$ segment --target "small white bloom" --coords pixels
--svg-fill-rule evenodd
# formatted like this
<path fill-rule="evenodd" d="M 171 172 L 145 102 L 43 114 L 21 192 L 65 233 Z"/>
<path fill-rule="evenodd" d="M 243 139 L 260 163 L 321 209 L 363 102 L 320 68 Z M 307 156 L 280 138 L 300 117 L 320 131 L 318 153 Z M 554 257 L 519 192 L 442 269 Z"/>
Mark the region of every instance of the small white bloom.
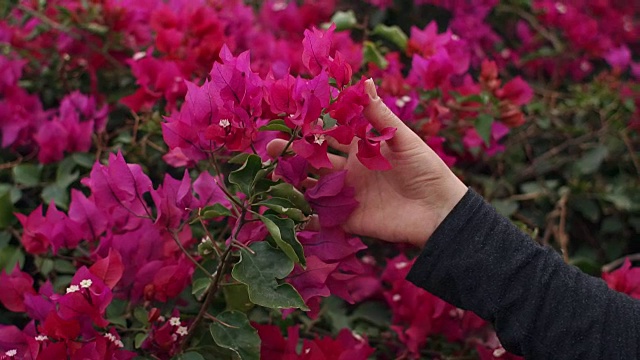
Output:
<path fill-rule="evenodd" d="M 396 269 L 402 269 L 408 266 L 410 264 L 407 262 L 400 262 L 395 265 Z"/>
<path fill-rule="evenodd" d="M 453 35 L 452 33 L 451 38 L 453 41 L 457 41 L 461 39 L 460 38 L 458 35 L 454 34 Z"/>
<path fill-rule="evenodd" d="M 116 338 L 113 334 L 109 333 L 105 333 L 104 336 L 106 338 L 112 342 L 115 342 L 116 340 Z"/>
<path fill-rule="evenodd" d="M 172 338 L 173 341 L 177 341 L 178 337 L 176 334 L 172 334 L 171 338 Z"/>
<path fill-rule="evenodd" d="M 11 357 L 15 357 L 13 356 L 17 355 L 17 351 L 16 349 L 12 349 L 5 352 L 5 354 L 6 356 Z"/>
<path fill-rule="evenodd" d="M 324 135 L 320 134 L 320 135 L 315 134 L 317 135 L 314 135 L 315 140 L 314 141 L 315 144 L 322 145 L 324 143 L 325 139 Z"/>
<path fill-rule="evenodd" d="M 287 8 L 288 4 L 287 5 L 286 1 L 277 1 L 275 2 L 274 2 L 271 8 L 272 8 L 272 10 L 276 12 L 281 11 Z"/>
<path fill-rule="evenodd" d="M 66 292 L 67 294 L 75 292 L 80 290 L 80 287 L 77 285 L 70 285 L 66 290 Z"/>
<path fill-rule="evenodd" d="M 506 352 L 506 351 L 503 347 L 499 347 L 493 351 L 493 356 L 497 358 L 498 358 L 505 354 Z"/>
<path fill-rule="evenodd" d="M 124 346 L 123 342 L 120 340 L 115 340 L 114 342 L 115 346 L 119 348 L 123 348 Z"/>
<path fill-rule="evenodd" d="M 305 354 L 308 354 L 311 350 L 312 349 L 309 348 L 305 349 Z"/>
<path fill-rule="evenodd" d="M 557 11 L 561 14 L 565 14 L 567 11 L 567 7 L 562 3 L 558 2 L 554 4 Z"/>
<path fill-rule="evenodd" d="M 361 258 L 361 261 L 366 264 L 371 264 L 369 265 L 375 264 L 375 260 L 372 256 L 368 255 L 366 255 Z"/>
<path fill-rule="evenodd" d="M 181 324 L 180 318 L 178 317 L 171 317 L 169 320 L 170 325 L 175 326 L 180 326 Z"/>
<path fill-rule="evenodd" d="M 230 122 L 229 120 L 225 118 L 226 119 L 221 119 L 219 122 L 219 126 L 223 127 L 221 128 L 225 128 L 229 126 L 230 126 Z"/>
<path fill-rule="evenodd" d="M 403 95 L 405 96 L 401 97 L 401 100 L 405 102 L 406 103 L 410 101 L 411 101 L 411 97 L 407 95 Z"/>
<path fill-rule="evenodd" d="M 205 236 L 207 237 L 203 237 L 201 240 L 201 243 L 204 243 L 211 242 L 211 238 L 209 236 Z"/>
<path fill-rule="evenodd" d="M 406 102 L 402 99 L 397 99 L 395 103 L 395 105 L 399 108 L 403 108 L 406 104 Z"/>
<path fill-rule="evenodd" d="M 352 331 L 352 336 L 359 341 L 363 341 L 364 340 L 363 337 L 356 333 L 357 332 Z"/>
<path fill-rule="evenodd" d="M 166 321 L 166 318 L 163 316 L 159 316 L 157 320 L 158 322 L 162 322 Z"/>
<path fill-rule="evenodd" d="M 186 336 L 188 334 L 188 330 L 186 326 L 181 326 L 176 330 L 176 334 L 180 335 L 181 336 Z"/>
<path fill-rule="evenodd" d="M 80 286 L 83 288 L 89 288 L 92 284 L 92 280 L 90 279 L 85 279 L 80 282 Z"/>
<path fill-rule="evenodd" d="M 48 337 L 44 335 L 39 335 L 35 337 L 35 340 L 38 341 L 44 341 L 48 340 Z"/>
<path fill-rule="evenodd" d="M 133 60 L 137 60 L 136 61 L 141 59 L 145 57 L 146 56 L 146 52 L 138 52 L 133 55 Z"/>
<path fill-rule="evenodd" d="M 582 61 L 580 65 L 580 69 L 585 72 L 590 70 L 590 64 L 586 61 Z"/>
<path fill-rule="evenodd" d="M 397 294 L 395 294 L 394 296 L 393 294 L 392 301 L 397 302 L 401 300 L 401 295 Z"/>

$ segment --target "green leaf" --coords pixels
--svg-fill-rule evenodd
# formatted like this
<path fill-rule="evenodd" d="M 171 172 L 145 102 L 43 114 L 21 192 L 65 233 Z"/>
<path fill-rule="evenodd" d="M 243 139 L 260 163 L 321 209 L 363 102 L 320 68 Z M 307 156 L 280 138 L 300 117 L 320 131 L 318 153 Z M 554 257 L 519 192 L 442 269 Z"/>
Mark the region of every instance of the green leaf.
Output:
<path fill-rule="evenodd" d="M 255 204 L 254 205 L 264 206 L 278 213 L 287 215 L 287 216 L 295 221 L 301 222 L 307 220 L 307 218 L 301 210 L 296 208 L 294 204 L 287 199 L 274 197 Z"/>
<path fill-rule="evenodd" d="M 197 299 L 201 299 L 211 284 L 213 280 L 209 277 L 204 277 L 202 278 L 196 279 L 192 284 L 192 293 Z"/>
<path fill-rule="evenodd" d="M 76 164 L 83 167 L 88 169 L 92 168 L 95 162 L 95 155 L 91 153 L 72 153 L 71 157 L 75 163 Z"/>
<path fill-rule="evenodd" d="M 357 320 L 361 319 L 383 328 L 388 328 L 391 324 L 391 313 L 389 307 L 381 302 L 375 301 L 370 301 L 360 304 L 351 315 L 352 320 Z"/>
<path fill-rule="evenodd" d="M 575 167 L 577 171 L 584 175 L 593 173 L 599 169 L 602 163 L 608 155 L 608 150 L 606 146 L 601 145 L 589 151 L 580 159 L 575 163 Z"/>
<path fill-rule="evenodd" d="M 227 162 L 231 164 L 244 164 L 249 156 L 253 154 L 247 153 L 239 153 L 239 154 L 234 156 L 230 159 Z"/>
<path fill-rule="evenodd" d="M 279 131 L 284 132 L 290 134 L 292 133 L 292 129 L 288 127 L 282 119 L 277 119 L 270 122 L 266 125 L 259 128 L 259 131 Z"/>
<path fill-rule="evenodd" d="M 349 10 L 347 11 L 337 11 L 332 17 L 329 23 L 335 23 L 336 27 L 336 31 L 341 31 L 351 29 L 358 25 L 357 19 L 354 10 Z"/>
<path fill-rule="evenodd" d="M 200 354 L 196 352 L 192 351 L 180 355 L 178 358 L 178 360 L 205 360 L 205 358 Z"/>
<path fill-rule="evenodd" d="M 306 266 L 303 249 L 295 234 L 295 223 L 290 219 L 280 218 L 274 215 L 258 215 L 267 228 L 271 236 L 279 248 L 294 262 Z"/>
<path fill-rule="evenodd" d="M 138 307 L 134 309 L 134 315 L 135 319 L 136 319 L 145 326 L 149 324 L 148 315 L 149 314 L 147 310 L 142 307 Z"/>
<path fill-rule="evenodd" d="M 137 333 L 134 340 L 134 345 L 136 349 L 139 349 L 142 345 L 142 344 L 147 338 L 149 334 L 147 333 Z M 186 355 L 188 354 L 185 354 L 182 356 Z M 185 358 L 180 358 L 183 359 Z"/>
<path fill-rule="evenodd" d="M 266 242 L 258 242 L 252 244 L 250 248 L 255 254 L 250 253 L 247 249 L 240 249 L 240 260 L 235 265 L 232 271 L 233 278 L 242 283 L 247 285 L 250 300 L 255 304 L 271 308 L 299 308 L 304 310 L 308 310 L 308 308 L 297 291 L 288 283 L 279 284 L 277 279 L 282 279 L 288 275 L 293 269 L 294 264 L 289 257 L 279 250 L 273 247 Z"/>
<path fill-rule="evenodd" d="M 9 227 L 13 223 L 14 219 L 13 210 L 14 212 L 13 204 L 10 197 L 10 193 L 11 192 L 7 191 L 0 194 L 0 230 Z"/>
<path fill-rule="evenodd" d="M 8 274 L 14 269 L 17 264 L 20 269 L 24 265 L 25 259 L 25 255 L 20 247 L 12 246 L 8 246 L 0 249 L 0 268 L 4 269 Z"/>
<path fill-rule="evenodd" d="M 77 270 L 75 266 L 69 261 L 61 259 L 55 259 L 54 262 L 54 270 L 59 273 L 68 274 L 74 274 Z"/>
<path fill-rule="evenodd" d="M 248 294 L 248 289 L 245 284 L 237 283 L 222 286 L 223 293 L 226 300 L 227 310 L 236 310 L 245 313 L 250 310 L 255 306 L 251 301 Z"/>
<path fill-rule="evenodd" d="M 337 120 L 331 117 L 329 113 L 325 113 L 322 118 L 323 122 L 323 129 L 325 130 L 333 128 L 337 123 Z"/>
<path fill-rule="evenodd" d="M 371 34 L 382 38 L 392 43 L 400 49 L 404 51 L 407 46 L 408 38 L 406 34 L 402 30 L 398 25 L 388 26 L 384 24 L 377 24 L 374 28 Z"/>
<path fill-rule="evenodd" d="M 388 66 L 388 62 L 384 56 L 380 52 L 376 44 L 370 41 L 365 41 L 363 44 L 363 55 L 364 63 L 368 63 L 370 62 L 376 64 L 380 69 L 384 69 Z"/>
<path fill-rule="evenodd" d="M 21 184 L 28 187 L 34 187 L 39 185 L 41 176 L 42 166 L 33 164 L 23 164 L 15 166 L 12 170 L 15 183 Z"/>
<path fill-rule="evenodd" d="M 225 216 L 231 216 L 232 214 L 230 210 L 219 203 L 213 204 L 215 205 L 205 207 L 203 210 L 203 216 L 202 214 L 203 219 L 211 219 L 216 217 Z"/>
<path fill-rule="evenodd" d="M 491 142 L 491 130 L 494 119 L 490 116 L 486 114 L 480 114 L 477 118 L 474 124 L 476 130 L 483 141 L 484 141 L 485 145 L 489 146 Z"/>
<path fill-rule="evenodd" d="M 310 215 L 312 213 L 312 209 L 305 199 L 303 194 L 298 190 L 290 184 L 286 183 L 280 183 L 269 188 L 268 193 L 274 197 L 282 198 L 286 199 L 292 203 L 306 215 Z"/>
<path fill-rule="evenodd" d="M 247 157 L 247 158 L 244 164 L 238 169 L 230 173 L 228 177 L 229 181 L 230 182 L 238 186 L 242 192 L 248 195 L 252 194 L 253 186 L 260 176 L 266 175 L 262 171 L 262 162 L 259 156 L 252 154 Z"/>
<path fill-rule="evenodd" d="M 210 332 L 216 344 L 232 351 L 243 360 L 259 360 L 260 356 L 260 349 L 261 341 L 256 330 L 250 324 L 245 314 L 235 311 L 226 311 L 215 316 L 221 322 L 214 322 L 210 327 Z M 222 322 L 233 327 L 223 325 Z"/>
<path fill-rule="evenodd" d="M 69 200 L 69 194 L 66 188 L 61 188 L 58 184 L 54 183 L 49 185 L 44 188 L 41 194 L 41 197 L 45 203 L 49 203 L 53 200 L 54 203 L 60 208 L 66 210 L 68 206 Z"/>
<path fill-rule="evenodd" d="M 56 173 L 56 183 L 60 188 L 65 189 L 76 180 L 78 179 L 80 174 L 78 171 L 73 171 L 77 165 L 72 157 L 68 157 L 61 161 L 58 165 Z"/>

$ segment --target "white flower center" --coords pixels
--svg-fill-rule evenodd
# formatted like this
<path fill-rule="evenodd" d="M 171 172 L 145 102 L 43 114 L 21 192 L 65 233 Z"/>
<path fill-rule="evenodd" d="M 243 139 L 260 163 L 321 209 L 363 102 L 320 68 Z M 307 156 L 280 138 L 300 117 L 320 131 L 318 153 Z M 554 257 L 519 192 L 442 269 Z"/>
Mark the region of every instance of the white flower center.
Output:
<path fill-rule="evenodd" d="M 70 285 L 66 290 L 66 292 L 67 294 L 79 291 L 80 289 L 81 288 L 77 285 Z"/>
<path fill-rule="evenodd" d="M 567 7 L 562 3 L 558 3 L 560 2 L 556 3 L 555 2 L 555 7 L 557 11 L 561 14 L 565 14 L 567 11 Z"/>
<path fill-rule="evenodd" d="M 9 357 L 15 357 L 13 356 L 17 355 L 17 349 L 12 349 L 7 351 L 6 350 L 5 355 L 7 355 Z"/>
<path fill-rule="evenodd" d="M 230 122 L 229 120 L 225 118 L 226 119 L 221 119 L 219 122 L 219 126 L 223 127 L 221 128 L 225 128 L 229 126 L 230 126 Z"/>
<path fill-rule="evenodd" d="M 136 61 L 141 59 L 145 57 L 146 56 L 146 52 L 138 52 L 133 55 L 133 60 L 137 60 Z"/>
<path fill-rule="evenodd" d="M 397 294 L 395 294 L 394 296 L 393 294 L 392 301 L 397 302 L 401 300 L 401 295 Z"/>
<path fill-rule="evenodd" d="M 321 134 L 319 135 L 315 134 L 317 135 L 314 135 L 314 143 L 320 145 L 322 145 L 323 144 L 325 140 L 325 136 Z"/>
<path fill-rule="evenodd" d="M 85 279 L 80 282 L 80 286 L 83 288 L 89 288 L 92 284 L 92 280 L 90 279 Z"/>
<path fill-rule="evenodd" d="M 396 269 L 401 269 L 405 268 L 409 265 L 408 262 L 400 262 L 396 264 L 395 265 Z"/>
<path fill-rule="evenodd" d="M 175 326 L 180 326 L 181 324 L 180 318 L 178 317 L 173 317 L 169 319 L 169 321 L 170 325 Z"/>
<path fill-rule="evenodd" d="M 500 357 L 506 353 L 506 350 L 502 347 L 498 348 L 493 351 L 493 356 L 497 358 Z"/>
<path fill-rule="evenodd" d="M 288 5 L 286 2 L 287 1 L 278 1 L 274 2 L 271 8 L 272 8 L 272 10 L 277 12 L 286 9 Z"/>
<path fill-rule="evenodd" d="M 406 104 L 406 102 L 402 99 L 400 98 L 396 100 L 395 105 L 399 108 L 403 108 Z"/>
<path fill-rule="evenodd" d="M 39 335 L 35 337 L 35 340 L 38 341 L 44 341 L 48 340 L 48 337 L 44 335 Z"/>
<path fill-rule="evenodd" d="M 176 334 L 180 335 L 181 336 L 186 336 L 188 334 L 188 330 L 186 326 L 181 326 L 176 330 Z"/>

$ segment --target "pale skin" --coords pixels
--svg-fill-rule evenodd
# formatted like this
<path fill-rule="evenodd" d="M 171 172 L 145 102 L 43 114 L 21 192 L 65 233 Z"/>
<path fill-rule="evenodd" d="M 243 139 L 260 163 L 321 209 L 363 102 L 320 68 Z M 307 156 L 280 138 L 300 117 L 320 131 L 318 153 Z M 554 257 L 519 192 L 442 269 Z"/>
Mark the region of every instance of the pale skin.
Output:
<path fill-rule="evenodd" d="M 346 184 L 355 188 L 355 199 L 359 202 L 358 208 L 352 213 L 343 226 L 344 230 L 353 234 L 376 238 L 395 243 L 408 243 L 422 248 L 438 226 L 466 193 L 467 187 L 451 171 L 435 152 L 417 135 L 398 118 L 379 98 L 372 80 L 366 80 L 365 88 L 371 100 L 363 113 L 377 131 L 390 126 L 397 128 L 395 136 L 381 145 L 381 153 L 392 164 L 392 169 L 387 171 L 372 171 L 363 166 L 357 158 L 357 141 L 347 146 L 329 142 L 333 147 L 346 154 L 346 157 L 330 154 L 330 159 L 335 168 L 327 171 L 347 170 Z M 271 156 L 278 156 L 286 145 L 286 141 L 278 139 L 268 143 L 267 150 Z M 320 173 L 327 173 L 326 169 Z"/>

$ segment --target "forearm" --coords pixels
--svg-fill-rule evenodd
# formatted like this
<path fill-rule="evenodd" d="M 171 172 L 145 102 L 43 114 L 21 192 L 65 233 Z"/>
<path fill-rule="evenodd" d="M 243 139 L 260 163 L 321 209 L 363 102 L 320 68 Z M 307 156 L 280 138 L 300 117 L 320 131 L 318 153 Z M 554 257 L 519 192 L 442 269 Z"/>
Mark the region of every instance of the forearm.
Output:
<path fill-rule="evenodd" d="M 608 289 L 602 280 L 591 277 L 564 263 L 554 250 L 539 246 L 470 190 L 433 234 L 407 278 L 417 285 L 459 307 L 473 311 L 485 319 L 493 322 L 503 346 L 511 352 L 533 359 L 627 359 L 640 358 L 640 302 Z"/>

